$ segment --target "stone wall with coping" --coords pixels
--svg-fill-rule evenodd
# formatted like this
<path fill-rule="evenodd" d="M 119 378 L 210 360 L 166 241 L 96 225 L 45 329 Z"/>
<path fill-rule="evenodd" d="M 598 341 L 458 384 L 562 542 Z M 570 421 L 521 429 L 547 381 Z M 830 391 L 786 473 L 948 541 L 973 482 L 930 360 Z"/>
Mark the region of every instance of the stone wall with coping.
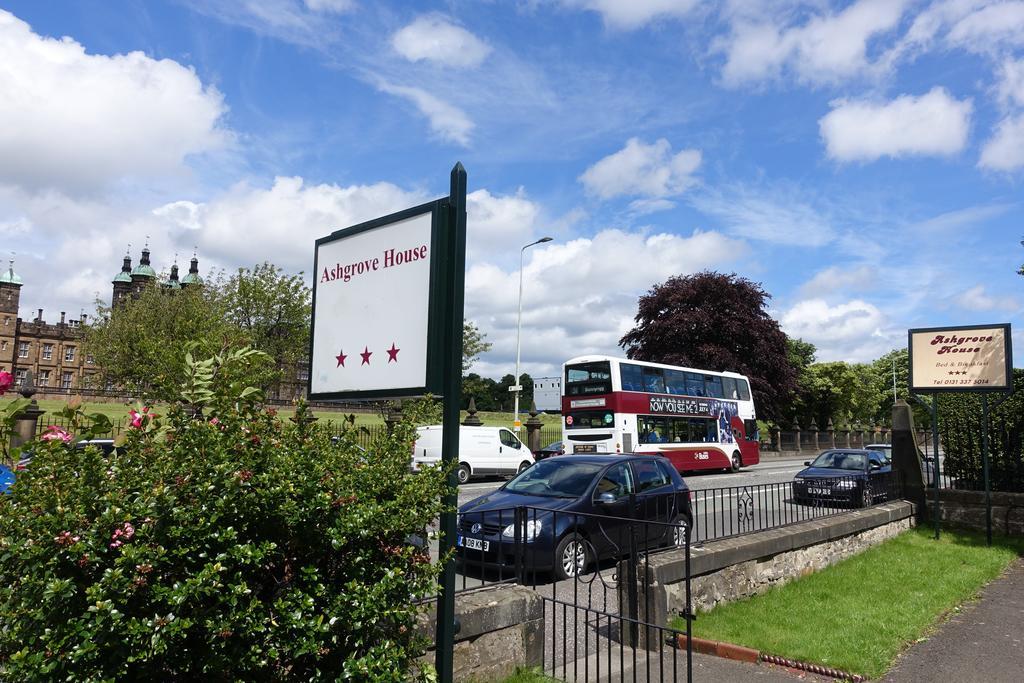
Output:
<path fill-rule="evenodd" d="M 696 612 L 709 610 L 718 604 L 748 597 L 834 564 L 913 527 L 915 523 L 916 506 L 906 501 L 897 501 L 861 510 L 855 510 L 834 516 L 707 543 L 691 549 L 691 587 L 693 608 Z M 637 607 L 632 616 L 646 623 L 663 625 L 685 609 L 685 556 L 682 550 L 651 555 L 637 576 Z M 619 585 L 619 602 L 624 614 L 629 615 L 628 584 L 623 580 Z M 640 647 L 656 647 L 657 632 L 646 634 L 640 629 Z M 619 576 L 627 576 L 626 566 L 619 566 Z"/>
<path fill-rule="evenodd" d="M 455 614 L 459 629 L 456 633 L 453 660 L 454 680 L 502 680 L 513 674 L 517 668 L 538 667 L 542 664 L 544 641 L 544 620 L 543 601 L 539 594 L 528 588 L 512 585 L 502 585 L 457 594 L 455 600 Z M 436 605 L 422 617 L 418 630 L 433 643 L 436 626 Z M 435 652 L 431 649 L 424 658 L 430 664 L 434 663 Z"/>
<path fill-rule="evenodd" d="M 941 521 L 981 531 L 986 531 L 986 507 L 984 491 L 966 491 L 947 489 L 940 489 L 940 507 Z M 992 526 L 994 533 L 1010 536 L 1024 537 L 1024 493 L 991 492 L 992 514 Z M 934 490 L 930 489 L 925 492 L 926 497 L 925 514 L 929 520 L 932 519 Z"/>

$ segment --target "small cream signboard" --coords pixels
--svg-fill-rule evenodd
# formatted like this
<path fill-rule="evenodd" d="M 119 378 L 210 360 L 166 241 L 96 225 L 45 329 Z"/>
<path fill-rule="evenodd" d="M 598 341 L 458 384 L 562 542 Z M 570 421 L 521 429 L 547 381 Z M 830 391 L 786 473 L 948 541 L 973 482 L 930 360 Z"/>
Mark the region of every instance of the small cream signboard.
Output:
<path fill-rule="evenodd" d="M 909 330 L 910 391 L 924 393 L 943 391 L 1006 391 L 1012 388 L 1012 362 L 1010 324 L 916 329 Z"/>

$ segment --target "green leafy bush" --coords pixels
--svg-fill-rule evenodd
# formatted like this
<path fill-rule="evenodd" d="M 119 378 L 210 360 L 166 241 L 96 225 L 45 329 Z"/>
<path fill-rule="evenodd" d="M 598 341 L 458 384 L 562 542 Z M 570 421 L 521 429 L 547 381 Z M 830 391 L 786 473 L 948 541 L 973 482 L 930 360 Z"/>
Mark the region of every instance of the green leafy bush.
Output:
<path fill-rule="evenodd" d="M 364 452 L 342 438 L 336 443 L 306 419 L 284 420 L 258 403 L 259 394 L 244 386 L 245 368 L 255 352 L 241 350 L 198 363 L 190 358 L 185 401 L 164 417 L 143 409 L 132 413 L 135 426 L 115 454 L 106 458 L 94 448 L 74 449 L 57 439 L 37 443 L 34 460 L 0 503 L 0 680 L 326 680 L 391 681 L 424 675 L 413 666 L 424 645 L 413 635 L 419 597 L 434 594 L 437 566 L 407 540 L 438 516 L 445 477 L 438 469 L 408 475 L 409 454 L 421 408 L 406 409 L 407 420 Z"/>

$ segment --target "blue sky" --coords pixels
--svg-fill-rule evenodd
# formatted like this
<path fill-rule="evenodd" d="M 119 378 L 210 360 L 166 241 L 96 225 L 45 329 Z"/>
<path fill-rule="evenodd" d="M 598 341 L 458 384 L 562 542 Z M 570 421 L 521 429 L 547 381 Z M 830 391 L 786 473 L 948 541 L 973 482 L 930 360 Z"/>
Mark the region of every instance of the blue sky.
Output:
<path fill-rule="evenodd" d="M 555 241 L 526 251 L 522 368 L 536 376 L 556 373 L 563 359 L 585 352 L 618 353 L 617 341 L 632 324 L 638 296 L 669 277 L 706 269 L 733 272 L 763 284 L 785 332 L 815 343 L 821 360 L 866 361 L 905 344 L 907 327 L 1009 322 L 1021 330 L 1024 179 L 1024 2 L 969 0 L 750 1 L 642 0 L 460 0 L 414 3 L 345 0 L 0 2 L 0 237 L 23 279 L 21 316 L 90 313 L 96 293 L 105 300 L 128 244 L 135 262 L 147 235 L 158 271 L 198 253 L 203 271 L 271 261 L 291 271 L 311 271 L 313 239 L 336 229 L 444 195 L 453 163 L 461 159 L 470 174 L 466 311 L 495 346 L 474 368 L 496 378 L 514 369 L 519 247 L 547 234 Z"/>

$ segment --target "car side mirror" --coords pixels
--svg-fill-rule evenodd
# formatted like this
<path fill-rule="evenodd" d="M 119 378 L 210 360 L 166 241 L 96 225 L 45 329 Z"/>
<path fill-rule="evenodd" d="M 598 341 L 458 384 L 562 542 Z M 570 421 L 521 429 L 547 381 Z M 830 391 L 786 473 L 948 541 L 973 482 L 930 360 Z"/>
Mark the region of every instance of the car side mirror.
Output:
<path fill-rule="evenodd" d="M 604 492 L 597 495 L 594 502 L 598 504 L 612 504 L 616 502 L 616 498 L 614 494 L 609 492 Z"/>
<path fill-rule="evenodd" d="M 882 465 L 878 463 L 871 463 L 870 465 L 870 469 L 872 470 L 876 470 L 881 469 Z"/>
<path fill-rule="evenodd" d="M 811 464 L 811 461 L 805 461 L 804 464 L 804 466 L 808 466 L 808 468 Z"/>

